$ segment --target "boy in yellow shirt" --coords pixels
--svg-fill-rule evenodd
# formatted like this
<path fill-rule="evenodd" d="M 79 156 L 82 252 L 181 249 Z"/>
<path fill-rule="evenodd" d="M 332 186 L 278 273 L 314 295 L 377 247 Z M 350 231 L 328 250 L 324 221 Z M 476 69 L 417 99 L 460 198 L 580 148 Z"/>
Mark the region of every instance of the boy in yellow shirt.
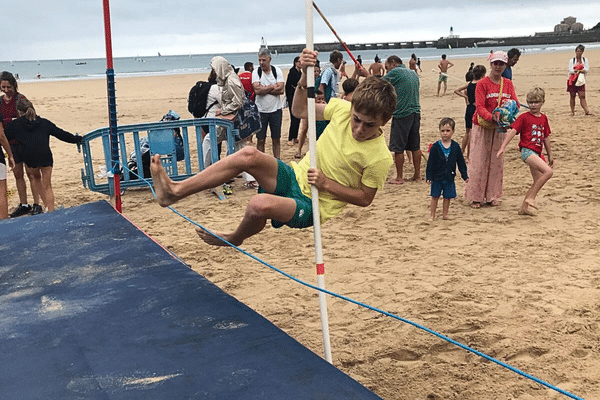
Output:
<path fill-rule="evenodd" d="M 259 194 L 251 198 L 242 221 L 233 232 L 216 234 L 234 245 L 239 245 L 246 239 L 263 230 L 268 219 L 277 228 L 286 225 L 295 228 L 304 228 L 312 226 L 311 184 L 319 189 L 320 219 L 322 223 L 338 214 L 348 203 L 364 207 L 370 205 L 378 189 L 382 188 L 393 160 L 387 148 L 381 127 L 391 119 L 396 103 L 395 89 L 386 81 L 372 77 L 365 80 L 356 88 L 351 102 L 333 98 L 328 104 L 315 104 L 316 120 L 330 120 L 329 124 L 316 144 L 318 169 L 310 168 L 309 153 L 298 163 L 293 162 L 289 165 L 252 147 L 247 147 L 223 159 L 192 177 L 180 182 L 171 180 L 162 167 L 158 154 L 152 158 L 151 170 L 158 201 L 161 206 L 165 207 L 179 200 L 208 188 L 215 187 L 245 171 L 254 176 L 260 185 Z M 308 118 L 306 68 L 316 65 L 317 53 L 305 49 L 300 57 L 302 72 L 293 100 L 292 113 L 299 118 Z M 226 245 L 222 241 L 197 228 L 198 235 L 207 243 L 213 245 Z"/>

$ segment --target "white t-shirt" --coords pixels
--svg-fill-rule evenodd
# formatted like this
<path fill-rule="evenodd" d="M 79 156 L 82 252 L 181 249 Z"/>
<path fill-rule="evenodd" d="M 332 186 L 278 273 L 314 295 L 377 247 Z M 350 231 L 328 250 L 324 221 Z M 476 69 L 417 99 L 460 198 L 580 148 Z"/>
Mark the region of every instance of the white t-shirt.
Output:
<path fill-rule="evenodd" d="M 207 112 L 206 118 L 213 118 L 216 116 L 216 112 L 220 107 L 222 88 L 217 85 L 218 84 L 213 84 L 210 88 L 207 96 L 207 100 L 206 107 L 210 107 Z M 216 101 L 216 104 L 212 104 Z"/>
<path fill-rule="evenodd" d="M 273 95 L 269 94 L 265 95 L 260 95 L 256 94 L 255 98 L 255 102 L 259 111 L 263 113 L 271 113 L 283 108 L 284 100 L 284 96 L 280 95 Z M 268 72 L 262 71 L 262 75 L 259 79 L 258 71 L 260 67 L 254 70 L 252 74 L 252 83 L 257 82 L 264 86 L 275 84 L 279 82 L 284 82 L 283 72 L 280 68 L 275 66 L 275 69 L 277 74 L 277 78 L 274 77 L 270 69 Z"/>

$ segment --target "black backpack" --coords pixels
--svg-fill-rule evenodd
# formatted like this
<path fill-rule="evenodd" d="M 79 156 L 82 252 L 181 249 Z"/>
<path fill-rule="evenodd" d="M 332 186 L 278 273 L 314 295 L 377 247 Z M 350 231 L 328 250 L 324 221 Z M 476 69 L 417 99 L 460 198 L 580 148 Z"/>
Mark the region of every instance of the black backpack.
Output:
<path fill-rule="evenodd" d="M 271 67 L 271 71 L 275 79 L 277 79 L 277 74 L 276 69 L 272 64 Z M 259 80 L 262 76 L 262 68 L 259 67 L 257 72 L 259 77 Z"/>
<path fill-rule="evenodd" d="M 208 93 L 211 87 L 215 82 L 198 81 L 191 89 L 188 96 L 188 111 L 196 118 L 201 118 L 205 117 L 209 109 L 218 102 L 216 100 L 214 103 L 207 107 L 207 101 Z"/>

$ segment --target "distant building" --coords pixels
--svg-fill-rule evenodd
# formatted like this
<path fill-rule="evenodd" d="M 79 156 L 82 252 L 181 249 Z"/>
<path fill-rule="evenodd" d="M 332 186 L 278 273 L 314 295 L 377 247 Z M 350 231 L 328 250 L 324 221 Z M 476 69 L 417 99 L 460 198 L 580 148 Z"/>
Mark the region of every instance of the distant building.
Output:
<path fill-rule="evenodd" d="M 559 24 L 555 25 L 554 30 L 555 33 L 579 33 L 583 32 L 584 28 L 582 23 L 577 22 L 575 17 L 570 16 L 563 19 L 563 21 Z"/>

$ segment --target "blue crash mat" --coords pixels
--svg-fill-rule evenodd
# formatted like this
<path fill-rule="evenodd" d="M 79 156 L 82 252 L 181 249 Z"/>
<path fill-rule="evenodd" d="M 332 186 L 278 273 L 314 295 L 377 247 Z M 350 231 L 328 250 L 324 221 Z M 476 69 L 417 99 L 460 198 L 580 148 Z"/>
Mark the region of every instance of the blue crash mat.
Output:
<path fill-rule="evenodd" d="M 102 201 L 36 216 L 28 216 L 0 221 L 0 399 L 162 399 L 218 399 L 231 400 L 274 399 L 278 400 L 327 399 L 381 399 L 301 345 L 271 323 L 194 272 L 116 212 L 107 202 Z"/>

